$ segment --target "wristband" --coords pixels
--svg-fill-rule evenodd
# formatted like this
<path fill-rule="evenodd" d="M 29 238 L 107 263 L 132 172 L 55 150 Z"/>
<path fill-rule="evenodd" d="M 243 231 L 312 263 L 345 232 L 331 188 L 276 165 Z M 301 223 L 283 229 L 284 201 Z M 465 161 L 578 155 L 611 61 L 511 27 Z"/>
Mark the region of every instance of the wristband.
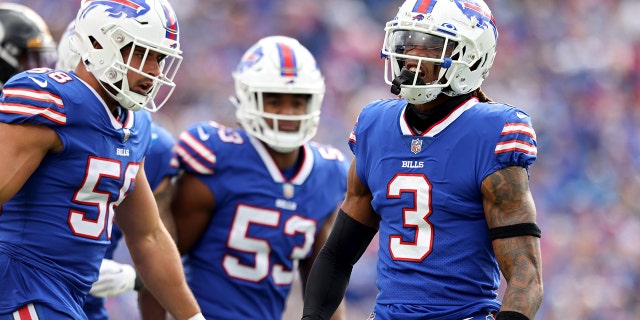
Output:
<path fill-rule="evenodd" d="M 199 313 L 189 318 L 188 320 L 206 320 L 203 315 L 202 313 Z"/>
<path fill-rule="evenodd" d="M 533 236 L 539 238 L 541 237 L 541 231 L 536 223 L 520 223 L 518 224 L 510 225 L 499 227 L 489 229 L 489 235 L 491 240 L 506 238 L 522 236 Z"/>
<path fill-rule="evenodd" d="M 144 288 L 144 284 L 143 284 L 142 280 L 137 272 L 136 271 L 136 276 L 134 282 L 134 289 L 135 291 L 139 291 Z"/>
<path fill-rule="evenodd" d="M 523 314 L 515 311 L 500 311 L 497 315 L 495 319 L 498 320 L 529 320 L 529 318 Z"/>

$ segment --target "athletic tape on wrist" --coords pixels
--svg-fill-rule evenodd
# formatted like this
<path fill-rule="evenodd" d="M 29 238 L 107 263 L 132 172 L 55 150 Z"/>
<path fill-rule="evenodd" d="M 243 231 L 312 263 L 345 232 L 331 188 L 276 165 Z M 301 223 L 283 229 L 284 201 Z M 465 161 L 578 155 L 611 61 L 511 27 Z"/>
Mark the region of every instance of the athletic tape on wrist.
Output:
<path fill-rule="evenodd" d="M 199 313 L 189 318 L 188 320 L 206 320 L 203 315 L 202 313 Z"/>

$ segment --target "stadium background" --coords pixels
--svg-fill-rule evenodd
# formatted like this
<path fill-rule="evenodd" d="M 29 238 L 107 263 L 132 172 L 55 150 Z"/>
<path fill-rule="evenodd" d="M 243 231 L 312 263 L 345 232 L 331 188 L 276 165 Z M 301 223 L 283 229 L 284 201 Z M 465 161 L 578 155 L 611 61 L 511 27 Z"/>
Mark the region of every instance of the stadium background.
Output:
<path fill-rule="evenodd" d="M 482 88 L 495 100 L 517 106 L 531 114 L 538 138 L 539 158 L 531 169 L 531 186 L 543 232 L 542 243 L 545 297 L 537 319 L 558 320 L 587 319 L 640 319 L 640 141 L 639 137 L 640 103 L 640 2 L 636 0 L 486 0 L 492 9 L 500 32 L 497 60 Z M 350 156 L 346 141 L 358 111 L 370 100 L 392 97 L 383 81 L 383 65 L 380 54 L 384 23 L 395 15 L 401 0 L 172 0 L 179 19 L 184 62 L 176 79 L 178 86 L 169 104 L 153 117 L 176 135 L 190 123 L 209 118 L 227 125 L 235 125 L 234 110 L 227 98 L 234 93 L 230 74 L 243 52 L 258 39 L 266 35 L 281 34 L 297 38 L 314 53 L 325 76 L 328 90 L 323 104 L 321 127 L 315 140 L 334 145 Z M 375 296 L 375 249 L 372 245 L 355 268 L 348 293 L 350 319 L 365 319 L 369 313 Z M 44 17 L 57 40 L 79 7 L 79 0 L 25 0 L 16 2 L 30 6 Z M 114 320 L 137 318 L 135 292 L 107 301 Z M 285 319 L 299 319 L 301 300 L 298 287 L 294 289 Z M 119 259 L 126 260 L 126 250 L 120 250 Z"/>

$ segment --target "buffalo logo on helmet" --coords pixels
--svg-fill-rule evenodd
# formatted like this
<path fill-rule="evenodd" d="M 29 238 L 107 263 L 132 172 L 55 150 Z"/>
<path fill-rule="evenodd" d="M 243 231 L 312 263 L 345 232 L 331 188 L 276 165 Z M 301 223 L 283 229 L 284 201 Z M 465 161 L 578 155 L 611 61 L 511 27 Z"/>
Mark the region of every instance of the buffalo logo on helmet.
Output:
<path fill-rule="evenodd" d="M 257 63 L 262 59 L 264 55 L 262 46 L 259 46 L 245 56 L 242 59 L 237 67 L 237 71 L 240 72 L 250 68 Z"/>
<path fill-rule="evenodd" d="M 130 18 L 134 18 L 142 16 L 150 11 L 150 7 L 145 0 L 86 0 L 82 3 L 86 6 L 81 15 L 83 19 L 87 13 L 99 6 L 103 6 L 106 7 L 105 12 L 108 12 L 110 17 L 118 18 L 123 17 Z M 162 11 L 165 20 L 164 27 L 166 31 L 166 38 L 171 40 L 178 41 L 178 25 L 176 15 L 172 8 L 170 6 L 166 5 L 164 1 L 160 1 Z M 170 45 L 173 49 L 177 47 L 177 42 Z"/>
<path fill-rule="evenodd" d="M 478 20 L 477 27 L 484 29 L 490 26 L 494 32 L 494 35 L 497 41 L 497 29 L 495 20 L 490 11 L 485 10 L 483 6 L 473 1 L 464 1 L 456 0 L 455 2 L 456 4 L 463 14 L 469 18 L 475 17 Z"/>
<path fill-rule="evenodd" d="M 470 0 L 455 0 L 453 1 L 463 14 L 470 19 L 474 17 L 478 20 L 477 27 L 482 28 L 492 27 L 496 39 L 497 41 L 497 30 L 496 23 L 491 13 L 488 9 L 485 9 L 483 5 L 476 1 Z M 411 12 L 427 14 L 431 13 L 438 0 L 422 0 L 416 2 Z M 420 21 L 425 17 L 419 14 L 412 16 L 412 19 Z"/>
<path fill-rule="evenodd" d="M 104 10 L 109 13 L 111 17 L 119 18 L 123 16 L 130 18 L 138 17 L 146 13 L 150 10 L 150 6 L 143 0 L 86 0 L 84 3 L 86 6 L 81 15 L 83 17 L 89 12 L 99 6 L 104 6 L 108 8 Z"/>

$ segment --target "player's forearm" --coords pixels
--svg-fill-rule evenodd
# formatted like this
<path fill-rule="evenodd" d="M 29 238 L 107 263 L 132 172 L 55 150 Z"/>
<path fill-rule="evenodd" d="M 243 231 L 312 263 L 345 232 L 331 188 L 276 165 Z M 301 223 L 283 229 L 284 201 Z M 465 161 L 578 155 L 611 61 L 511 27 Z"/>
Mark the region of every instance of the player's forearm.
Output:
<path fill-rule="evenodd" d="M 133 258 L 139 273 L 147 289 L 169 313 L 179 320 L 188 319 L 201 311 L 192 293 L 186 283 L 180 257 L 173 241 L 165 230 L 162 233 L 152 238 L 154 240 L 144 242 L 145 245 L 129 247 Z"/>
<path fill-rule="evenodd" d="M 543 287 L 539 239 L 531 236 L 494 240 L 494 246 L 500 267 L 507 282 L 507 286 L 502 303 L 501 311 L 515 311 L 527 316 L 530 320 L 534 319 L 537 312 L 541 304 L 543 296 Z"/>
<path fill-rule="evenodd" d="M 344 298 L 334 313 L 330 320 L 345 320 L 347 319 L 346 306 L 346 300 L 345 302 Z"/>
<path fill-rule="evenodd" d="M 166 310 L 162 306 L 148 290 L 145 288 L 140 290 L 138 294 L 138 303 L 140 314 L 142 320 L 162 320 L 166 319 Z"/>

